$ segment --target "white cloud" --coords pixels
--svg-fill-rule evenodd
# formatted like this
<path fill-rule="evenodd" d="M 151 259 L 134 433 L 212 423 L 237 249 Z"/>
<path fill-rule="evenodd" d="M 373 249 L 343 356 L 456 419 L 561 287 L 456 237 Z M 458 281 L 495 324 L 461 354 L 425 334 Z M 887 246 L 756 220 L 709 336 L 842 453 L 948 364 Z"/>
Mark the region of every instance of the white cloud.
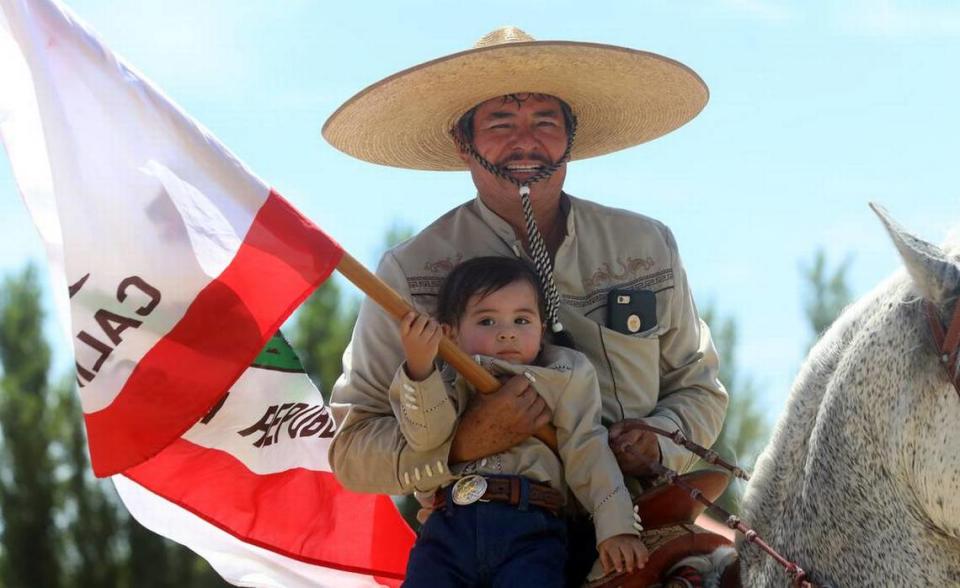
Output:
<path fill-rule="evenodd" d="M 846 5 L 845 9 L 838 13 L 841 26 L 852 32 L 883 37 L 904 38 L 923 36 L 934 36 L 955 35 L 960 33 L 960 5 L 944 2 L 906 3 L 899 0 L 861 0 Z"/>

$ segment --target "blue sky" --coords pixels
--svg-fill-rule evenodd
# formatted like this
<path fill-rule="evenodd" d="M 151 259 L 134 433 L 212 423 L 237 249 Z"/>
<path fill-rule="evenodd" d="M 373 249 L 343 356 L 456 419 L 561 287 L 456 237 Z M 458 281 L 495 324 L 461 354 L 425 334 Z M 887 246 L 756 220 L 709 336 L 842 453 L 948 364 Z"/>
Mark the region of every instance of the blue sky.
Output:
<path fill-rule="evenodd" d="M 217 135 L 251 167 L 366 264 L 374 266 L 386 229 L 398 222 L 418 229 L 474 193 L 467 174 L 419 172 L 378 167 L 351 159 L 328 146 L 319 136 L 322 123 L 345 99 L 372 82 L 417 63 L 466 48 L 493 28 L 512 23 L 538 38 L 603 42 L 652 51 L 680 60 L 697 71 L 710 87 L 711 99 L 701 116 L 663 139 L 612 155 L 571 164 L 566 187 L 571 194 L 647 214 L 668 223 L 676 233 L 698 302 L 735 317 L 741 329 L 740 366 L 758 382 L 772 417 L 778 412 L 810 339 L 803 316 L 800 268 L 823 246 L 833 263 L 851 258 L 851 286 L 858 297 L 898 267 L 899 260 L 866 202 L 879 201 L 907 228 L 936 243 L 960 222 L 958 79 L 955 62 L 960 53 L 960 6 L 945 1 L 857 0 L 847 1 L 671 0 L 594 3 L 551 1 L 457 3 L 440 1 L 352 2 L 217 0 L 72 0 L 66 3 L 114 49 Z M 9 273 L 31 259 L 42 263 L 41 247 L 10 177 L 6 158 L 0 158 L 0 272 Z M 56 362 L 62 372 L 71 364 L 69 351 L 61 343 Z"/>

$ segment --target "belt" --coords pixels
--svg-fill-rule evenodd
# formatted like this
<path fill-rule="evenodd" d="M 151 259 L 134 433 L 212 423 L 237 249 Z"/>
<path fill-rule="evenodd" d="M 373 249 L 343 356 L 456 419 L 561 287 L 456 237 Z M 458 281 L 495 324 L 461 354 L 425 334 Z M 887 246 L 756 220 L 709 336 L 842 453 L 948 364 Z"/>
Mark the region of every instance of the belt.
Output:
<path fill-rule="evenodd" d="M 518 476 L 500 477 L 469 475 L 458 480 L 449 491 L 455 504 L 464 505 L 479 501 L 486 502 L 500 502 L 515 506 L 521 506 L 523 501 L 523 485 L 527 486 L 527 504 L 545 509 L 553 514 L 558 516 L 565 501 L 562 494 L 547 484 L 533 481 Z M 441 510 L 447 506 L 447 490 L 435 494 L 434 509 Z"/>

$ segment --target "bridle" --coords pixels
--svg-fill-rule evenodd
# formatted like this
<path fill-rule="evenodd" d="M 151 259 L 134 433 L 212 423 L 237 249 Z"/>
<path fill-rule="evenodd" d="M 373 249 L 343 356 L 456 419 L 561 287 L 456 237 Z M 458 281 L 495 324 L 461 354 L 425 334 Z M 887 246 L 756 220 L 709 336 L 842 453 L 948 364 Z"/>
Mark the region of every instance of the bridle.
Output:
<path fill-rule="evenodd" d="M 928 300 L 924 300 L 923 305 L 932 337 L 934 346 L 939 357 L 939 361 L 944 369 L 948 379 L 960 396 L 960 370 L 957 365 L 958 355 L 960 348 L 960 303 L 955 304 L 953 315 L 946 329 L 940 319 L 939 312 L 935 304 Z"/>

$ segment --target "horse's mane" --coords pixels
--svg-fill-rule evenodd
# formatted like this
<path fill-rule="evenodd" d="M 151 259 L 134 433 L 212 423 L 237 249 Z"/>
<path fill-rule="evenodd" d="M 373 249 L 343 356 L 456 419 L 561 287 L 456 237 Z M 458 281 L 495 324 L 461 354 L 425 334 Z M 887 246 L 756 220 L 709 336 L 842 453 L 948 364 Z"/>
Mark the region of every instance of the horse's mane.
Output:
<path fill-rule="evenodd" d="M 854 304 L 848 307 L 813 347 L 798 374 L 772 438 L 759 459 L 743 502 L 742 515 L 769 543 L 806 569 L 816 581 L 854 585 L 955 585 L 960 573 L 960 536 L 957 444 L 960 415 L 953 390 L 947 385 L 931 347 L 926 312 L 933 307 L 945 323 L 952 316 L 960 279 L 960 231 L 953 232 L 940 248 L 911 236 L 881 214 L 906 265 Z M 783 573 L 752 546 L 740 550 L 746 584 L 779 585 Z"/>
<path fill-rule="evenodd" d="M 897 304 L 903 303 L 905 290 L 911 285 L 905 271 L 898 271 L 856 302 L 847 307 L 813 347 L 795 379 L 782 415 L 777 424 L 767 449 L 760 457 L 754 469 L 752 488 L 764 487 L 769 496 L 785 502 L 800 481 L 809 452 L 809 446 L 829 383 L 845 351 L 849 349 L 851 342 L 876 313 L 882 310 L 883 303 L 895 300 Z"/>

